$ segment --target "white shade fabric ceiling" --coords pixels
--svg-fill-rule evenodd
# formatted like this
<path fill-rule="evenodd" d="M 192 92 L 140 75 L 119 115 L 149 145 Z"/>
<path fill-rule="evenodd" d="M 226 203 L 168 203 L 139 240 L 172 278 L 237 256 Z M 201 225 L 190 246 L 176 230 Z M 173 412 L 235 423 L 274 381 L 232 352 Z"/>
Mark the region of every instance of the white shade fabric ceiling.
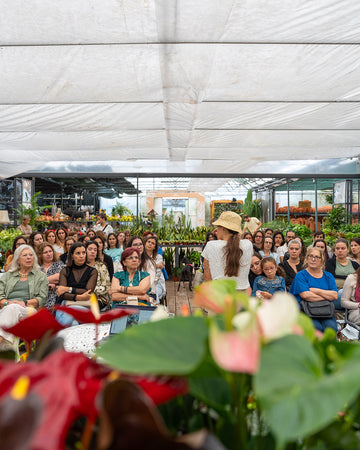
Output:
<path fill-rule="evenodd" d="M 0 178 L 21 174 L 119 173 L 123 175 L 146 174 L 161 175 L 178 174 L 183 176 L 221 174 L 229 176 L 259 174 L 309 173 L 320 174 L 340 173 L 359 174 L 360 112 L 360 2 L 356 0 L 203 0 L 64 0 L 57 2 L 50 0 L 2 0 L 0 20 Z M 201 181 L 193 180 L 193 186 L 201 186 Z"/>

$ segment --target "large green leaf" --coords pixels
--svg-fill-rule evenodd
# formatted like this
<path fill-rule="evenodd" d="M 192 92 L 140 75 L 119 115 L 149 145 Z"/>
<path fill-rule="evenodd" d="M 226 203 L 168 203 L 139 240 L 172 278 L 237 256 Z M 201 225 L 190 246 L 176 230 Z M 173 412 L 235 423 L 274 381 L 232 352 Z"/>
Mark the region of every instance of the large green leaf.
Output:
<path fill-rule="evenodd" d="M 143 374 L 185 375 L 195 370 L 203 359 L 207 346 L 208 329 L 204 317 L 180 317 L 142 324 L 128 329 L 124 332 L 110 339 L 97 350 L 97 354 L 108 364 L 123 371 L 130 373 Z"/>
<path fill-rule="evenodd" d="M 210 407 L 223 414 L 224 412 L 228 410 L 229 406 L 232 402 L 232 398 L 229 385 L 224 376 L 224 372 L 217 366 L 209 355 L 202 363 L 195 372 L 189 375 L 189 383 L 190 393 Z"/>
<path fill-rule="evenodd" d="M 337 353 L 337 369 L 332 373 L 328 374 L 323 371 L 323 364 L 320 357 L 306 338 L 292 335 L 278 340 L 264 347 L 259 371 L 255 377 L 255 390 L 267 421 L 280 444 L 307 436 L 318 431 L 336 419 L 337 412 L 341 410 L 347 402 L 351 401 L 360 391 L 360 347 L 354 346 L 352 352 Z"/>

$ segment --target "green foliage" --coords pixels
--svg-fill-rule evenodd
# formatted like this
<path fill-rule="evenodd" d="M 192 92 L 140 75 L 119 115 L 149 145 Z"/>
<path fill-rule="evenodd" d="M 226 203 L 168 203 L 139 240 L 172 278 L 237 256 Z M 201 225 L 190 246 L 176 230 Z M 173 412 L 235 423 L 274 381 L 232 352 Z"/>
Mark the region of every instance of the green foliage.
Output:
<path fill-rule="evenodd" d="M 233 202 L 227 202 L 225 203 L 217 202 L 215 203 L 214 204 L 214 215 L 213 219 L 214 221 L 218 219 L 218 218 L 221 214 L 222 213 L 226 211 L 231 211 L 236 213 L 241 214 L 243 209 L 243 205 L 241 203 Z"/>
<path fill-rule="evenodd" d="M 35 224 L 37 216 L 43 211 L 52 207 L 52 205 L 39 206 L 38 203 L 38 198 L 41 194 L 41 192 L 36 192 L 31 198 L 29 207 L 25 207 L 24 205 L 20 205 L 16 210 L 16 213 L 20 219 L 25 215 L 29 215 L 30 217 L 30 225 L 32 226 Z"/>
<path fill-rule="evenodd" d="M 97 353 L 109 365 L 127 373 L 183 376 L 188 380 L 189 394 L 175 400 L 161 408 L 166 420 L 175 434 L 179 429 L 179 423 L 182 430 L 193 431 L 205 426 L 218 436 L 228 449 L 242 448 L 276 450 L 285 449 L 321 449 L 358 448 L 360 415 L 360 347 L 354 344 L 336 341 L 335 331 L 327 329 L 321 341 L 316 338 L 312 321 L 303 315 L 299 319 L 298 323 L 304 331 L 304 336 L 290 334 L 267 343 L 262 343 L 260 365 L 258 371 L 253 375 L 242 373 L 228 372 L 219 366 L 212 357 L 211 332 L 214 324 L 225 325 L 228 312 L 224 309 L 224 314 L 207 318 L 197 317 L 178 317 L 140 325 L 132 328 L 102 344 Z M 215 300 L 222 300 L 224 308 L 230 305 L 231 292 L 235 292 L 236 284 L 232 289 L 229 283 L 218 280 L 207 287 L 208 304 L 215 304 Z M 227 341 L 223 351 L 230 354 Z M 246 326 L 239 332 L 246 335 Z"/>
<path fill-rule="evenodd" d="M 250 217 L 256 217 L 261 220 L 262 214 L 262 203 L 260 199 L 258 199 L 253 201 L 252 198 L 252 191 L 250 190 L 249 189 L 246 197 L 244 201 L 243 210 L 244 214 L 248 215 Z"/>
<path fill-rule="evenodd" d="M 333 194 L 326 194 L 325 197 L 326 202 L 331 205 L 333 205 Z"/>
<path fill-rule="evenodd" d="M 192 251 L 189 256 L 190 261 L 195 265 L 200 266 L 201 262 L 201 252 L 197 251 Z"/>
<path fill-rule="evenodd" d="M 9 229 L 2 230 L 0 233 L 0 252 L 4 254 L 5 257 L 6 252 L 12 248 L 13 242 L 16 236 L 21 235 L 21 231 L 19 229 L 11 228 L 7 228 Z"/>
<path fill-rule="evenodd" d="M 360 391 L 360 381 L 358 375 L 360 368 L 360 348 L 354 344 L 338 343 L 333 339 L 325 337 L 322 342 L 312 345 L 305 337 L 290 335 L 280 339 L 263 348 L 260 370 L 256 373 L 254 386 L 266 420 L 268 424 L 281 444 L 299 439 L 304 439 L 337 421 L 337 415 L 345 406 L 353 403 Z M 351 434 L 351 428 L 346 431 Z"/>
<path fill-rule="evenodd" d="M 344 226 L 347 222 L 347 216 L 346 211 L 344 207 L 340 205 L 336 206 L 333 206 L 332 210 L 330 211 L 325 219 L 325 223 L 326 227 L 336 231 L 339 231 L 343 225 Z"/>
<path fill-rule="evenodd" d="M 98 349 L 97 354 L 106 362 L 116 368 L 128 373 L 182 375 L 188 374 L 195 370 L 202 360 L 206 350 L 207 328 L 204 318 L 198 317 L 177 317 L 173 319 L 147 323 L 130 328 L 109 340 Z"/>
<path fill-rule="evenodd" d="M 121 203 L 116 202 L 116 204 L 112 209 L 112 214 L 115 215 L 122 216 L 126 215 L 130 215 L 132 214 L 131 210 L 123 205 L 119 204 Z"/>

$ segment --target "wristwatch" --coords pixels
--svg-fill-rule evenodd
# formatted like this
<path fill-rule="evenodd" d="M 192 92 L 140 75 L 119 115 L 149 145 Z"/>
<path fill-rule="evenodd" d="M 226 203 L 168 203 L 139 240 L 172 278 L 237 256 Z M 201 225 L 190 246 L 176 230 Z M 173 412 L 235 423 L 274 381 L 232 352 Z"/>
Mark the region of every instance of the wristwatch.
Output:
<path fill-rule="evenodd" d="M 68 292 L 69 293 L 71 294 L 73 290 L 72 286 L 71 288 L 70 286 Z"/>

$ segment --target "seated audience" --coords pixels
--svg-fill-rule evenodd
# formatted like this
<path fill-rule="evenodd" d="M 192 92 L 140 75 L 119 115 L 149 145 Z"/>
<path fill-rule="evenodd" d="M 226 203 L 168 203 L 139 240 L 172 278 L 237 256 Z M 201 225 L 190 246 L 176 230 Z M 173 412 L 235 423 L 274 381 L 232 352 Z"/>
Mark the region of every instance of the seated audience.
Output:
<path fill-rule="evenodd" d="M 136 296 L 140 305 L 151 306 L 151 297 L 149 296 L 151 283 L 150 282 L 150 277 L 148 273 L 140 270 L 140 266 L 141 258 L 139 249 L 136 247 L 128 247 L 123 252 L 121 256 L 121 263 L 123 267 L 123 271 L 115 273 L 112 281 L 110 293 L 114 308 L 118 304 L 126 304 L 127 297 L 132 296 Z"/>
<path fill-rule="evenodd" d="M 56 288 L 59 282 L 60 272 L 64 267 L 64 263 L 60 260 L 58 255 L 51 244 L 47 242 L 44 242 L 37 247 L 37 255 L 40 266 L 41 271 L 44 272 L 47 277 L 49 285 L 49 289 L 47 302 L 45 305 L 49 310 L 53 310 L 56 303 L 57 296 L 56 292 Z"/>
<path fill-rule="evenodd" d="M 289 242 L 288 246 L 288 250 L 289 258 L 280 263 L 280 267 L 284 270 L 285 274 L 285 281 L 286 289 L 290 290 L 291 285 L 297 273 L 303 269 L 303 259 L 301 258 L 302 244 L 299 240 L 294 239 Z"/>
<path fill-rule="evenodd" d="M 334 276 L 330 273 L 324 270 L 325 260 L 323 251 L 318 248 L 309 248 L 304 263 L 305 269 L 297 273 L 291 286 L 290 293 L 294 295 L 299 303 L 299 307 L 302 299 L 311 302 L 316 302 L 326 300 L 333 302 L 337 299 L 338 293 Z M 337 331 L 337 325 L 335 315 L 332 318 L 326 319 L 312 319 L 314 325 L 317 330 L 322 331 L 329 327 Z"/>
<path fill-rule="evenodd" d="M 355 237 L 355 238 L 350 239 L 350 249 L 351 247 L 350 259 L 356 262 L 360 265 L 360 239 L 359 237 Z"/>
<path fill-rule="evenodd" d="M 344 283 L 343 290 L 341 297 L 341 306 L 349 310 L 348 315 L 348 320 L 360 326 L 360 268 L 358 268 L 356 272 L 352 274 L 348 275 Z"/>
<path fill-rule="evenodd" d="M 335 257 L 328 259 L 325 264 L 325 269 L 332 274 L 335 278 L 337 288 L 339 291 L 338 299 L 336 300 L 335 305 L 336 309 L 341 309 L 341 298 L 342 290 L 345 280 L 347 276 L 353 273 L 359 268 L 359 264 L 356 262 L 348 259 L 349 247 L 348 240 L 341 238 L 335 242 L 334 253 Z"/>
<path fill-rule="evenodd" d="M 114 267 L 112 257 L 104 253 L 106 242 L 106 234 L 101 231 L 97 231 L 94 239 L 93 239 L 98 245 L 98 259 L 105 264 L 108 270 L 110 278 L 111 281 L 114 273 Z"/>
<path fill-rule="evenodd" d="M 21 320 L 27 317 L 29 308 L 38 308 L 46 304 L 48 297 L 48 280 L 45 274 L 40 270 L 34 249 L 28 245 L 22 245 L 15 250 L 13 260 L 9 269 L 0 279 L 0 347 L 5 350 L 9 344 L 13 345 L 17 342 L 17 338 L 11 334 L 2 329 L 13 326 Z"/>
<path fill-rule="evenodd" d="M 91 293 L 95 290 L 98 274 L 96 269 L 86 264 L 86 249 L 84 244 L 80 242 L 76 242 L 71 246 L 66 267 L 62 269 L 60 273 L 59 284 L 56 290 L 58 297 L 65 305 L 75 307 L 89 307 Z M 57 320 L 64 325 L 73 325 L 78 324 L 72 317 L 65 313 L 57 310 L 56 315 Z"/>
<path fill-rule="evenodd" d="M 109 291 L 111 285 L 109 273 L 107 268 L 105 264 L 99 260 L 98 255 L 98 244 L 95 240 L 86 242 L 87 261 L 87 265 L 96 269 L 98 273 L 97 282 L 94 291 L 95 295 L 96 294 L 99 305 L 100 310 L 104 311 L 111 308 L 111 301 Z"/>
<path fill-rule="evenodd" d="M 259 253 L 263 258 L 268 257 L 272 257 L 276 262 L 276 264 L 279 264 L 280 262 L 279 256 L 277 254 L 275 250 L 275 247 L 274 242 L 271 236 L 265 236 L 263 245 L 263 249 L 259 251 Z"/>
<path fill-rule="evenodd" d="M 261 260 L 261 267 L 264 274 L 259 276 L 255 278 L 253 286 L 252 295 L 257 297 L 263 300 L 270 300 L 276 292 L 285 292 L 285 282 L 283 270 L 278 266 L 274 258 L 270 257 L 266 257 Z"/>
<path fill-rule="evenodd" d="M 43 239 L 42 233 L 36 231 L 32 233 L 31 234 L 29 238 L 29 244 L 36 252 L 36 248 L 45 241 Z"/>
<path fill-rule="evenodd" d="M 262 258 L 260 254 L 254 251 L 251 261 L 249 275 L 249 281 L 251 289 L 253 289 L 253 286 L 255 278 L 263 274 L 261 263 Z"/>
<path fill-rule="evenodd" d="M 10 267 L 11 263 L 12 263 L 14 254 L 17 248 L 22 245 L 27 244 L 25 237 L 21 235 L 17 236 L 16 236 L 13 242 L 13 244 L 11 252 L 8 256 L 5 263 L 4 268 L 5 272 L 7 272 Z"/>

